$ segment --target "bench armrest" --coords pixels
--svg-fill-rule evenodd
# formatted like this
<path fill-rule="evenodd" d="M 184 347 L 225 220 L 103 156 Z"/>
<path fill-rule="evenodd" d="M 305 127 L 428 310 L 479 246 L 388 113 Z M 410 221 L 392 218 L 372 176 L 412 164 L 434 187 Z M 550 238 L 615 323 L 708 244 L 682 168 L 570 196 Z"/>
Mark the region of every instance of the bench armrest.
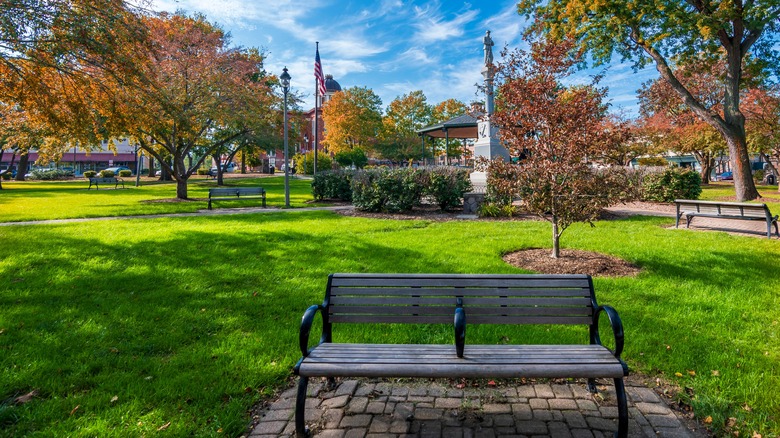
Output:
<path fill-rule="evenodd" d="M 457 357 L 462 358 L 464 353 L 466 329 L 466 316 L 465 311 L 463 308 L 463 303 L 461 298 L 457 298 L 457 305 L 455 310 L 454 321 L 455 341 Z"/>
<path fill-rule="evenodd" d="M 303 357 L 307 357 L 310 351 L 308 345 L 310 332 L 315 316 L 318 311 L 323 312 L 325 308 L 321 305 L 311 305 L 305 312 L 301 321 L 299 337 L 299 343 L 301 351 Z M 321 339 L 320 343 L 322 343 Z"/>
<path fill-rule="evenodd" d="M 606 313 L 611 325 L 615 341 L 615 347 L 614 351 L 611 350 L 614 356 L 619 360 L 622 353 L 624 344 L 624 334 L 622 322 L 616 310 L 610 306 L 606 306 L 602 305 L 597 308 L 593 318 L 593 324 L 594 326 L 592 343 L 602 345 L 598 329 L 599 318 L 601 313 Z"/>

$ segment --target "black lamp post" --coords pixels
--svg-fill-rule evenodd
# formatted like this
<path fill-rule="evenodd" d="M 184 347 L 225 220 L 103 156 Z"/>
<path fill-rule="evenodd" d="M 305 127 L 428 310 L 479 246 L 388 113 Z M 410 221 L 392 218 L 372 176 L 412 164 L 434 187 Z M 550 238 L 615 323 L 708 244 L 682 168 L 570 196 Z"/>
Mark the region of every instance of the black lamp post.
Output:
<path fill-rule="evenodd" d="M 291 77 L 286 67 L 284 67 L 283 72 L 280 78 L 281 83 L 284 95 L 284 123 L 284 167 L 285 167 L 284 174 L 285 198 L 285 207 L 290 208 L 290 203 L 289 196 L 290 192 L 289 185 L 289 165 L 288 142 L 288 125 L 287 102 L 287 95 L 289 91 Z"/>

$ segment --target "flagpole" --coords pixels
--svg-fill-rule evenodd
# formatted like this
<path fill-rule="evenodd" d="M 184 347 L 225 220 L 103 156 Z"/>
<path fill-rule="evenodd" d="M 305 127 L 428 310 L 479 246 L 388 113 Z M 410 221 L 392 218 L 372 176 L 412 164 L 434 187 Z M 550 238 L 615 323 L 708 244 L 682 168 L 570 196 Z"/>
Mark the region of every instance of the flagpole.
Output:
<path fill-rule="evenodd" d="M 319 79 L 315 76 L 315 96 L 314 129 L 313 137 L 314 139 L 314 156 L 313 173 L 315 176 L 317 171 L 318 157 L 318 129 L 319 107 Z M 318 55 L 318 48 L 319 42 L 316 42 L 316 52 Z"/>

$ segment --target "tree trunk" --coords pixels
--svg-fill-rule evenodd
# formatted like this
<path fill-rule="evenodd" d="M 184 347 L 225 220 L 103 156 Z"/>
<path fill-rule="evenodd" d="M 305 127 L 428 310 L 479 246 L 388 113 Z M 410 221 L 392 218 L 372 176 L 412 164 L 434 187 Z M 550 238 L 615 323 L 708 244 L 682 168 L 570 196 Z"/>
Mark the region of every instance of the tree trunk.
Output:
<path fill-rule="evenodd" d="M 29 161 L 29 157 L 28 153 L 24 153 L 20 155 L 19 162 L 17 166 L 17 174 L 15 180 L 18 181 L 25 181 L 25 174 L 26 174 Z"/>
<path fill-rule="evenodd" d="M 551 257 L 557 259 L 560 257 L 560 247 L 559 243 L 560 239 L 560 234 L 558 230 L 557 218 L 553 214 L 552 222 L 553 248 Z"/>
<path fill-rule="evenodd" d="M 244 150 L 242 150 L 241 153 L 241 174 L 246 174 L 246 154 Z"/>
<path fill-rule="evenodd" d="M 184 200 L 188 199 L 187 196 L 188 189 L 187 184 L 187 180 L 185 179 L 177 179 L 177 198 L 180 199 Z"/>
<path fill-rule="evenodd" d="M 730 136 L 726 137 L 728 146 L 733 174 L 734 183 L 737 201 L 743 202 L 755 199 L 760 196 L 756 188 L 752 175 L 751 165 L 747 147 L 746 139 L 743 130 L 742 135 Z"/>

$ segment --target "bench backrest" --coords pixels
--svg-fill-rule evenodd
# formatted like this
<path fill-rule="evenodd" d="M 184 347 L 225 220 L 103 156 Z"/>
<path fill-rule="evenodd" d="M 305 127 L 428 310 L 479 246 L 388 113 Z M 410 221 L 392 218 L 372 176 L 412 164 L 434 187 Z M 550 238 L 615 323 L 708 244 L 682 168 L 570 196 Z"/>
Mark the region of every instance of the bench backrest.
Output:
<path fill-rule="evenodd" d="M 115 183 L 118 181 L 117 178 L 113 177 L 92 177 L 94 178 L 90 178 L 90 182 L 93 183 Z"/>
<path fill-rule="evenodd" d="M 418 274 L 332 274 L 329 279 L 325 302 L 329 322 L 380 323 L 452 323 L 457 299 L 461 297 L 468 324 L 590 324 L 596 304 L 591 277 L 587 275 L 520 275 Z"/>
<path fill-rule="evenodd" d="M 230 195 L 233 196 L 260 195 L 266 193 L 262 187 L 245 187 L 238 188 L 235 187 L 231 188 L 209 188 L 209 197 Z"/>
<path fill-rule="evenodd" d="M 724 202 L 681 200 L 675 200 L 680 211 L 689 212 L 694 212 L 702 214 L 755 218 L 765 218 L 770 215 L 768 208 L 765 204 Z"/>

